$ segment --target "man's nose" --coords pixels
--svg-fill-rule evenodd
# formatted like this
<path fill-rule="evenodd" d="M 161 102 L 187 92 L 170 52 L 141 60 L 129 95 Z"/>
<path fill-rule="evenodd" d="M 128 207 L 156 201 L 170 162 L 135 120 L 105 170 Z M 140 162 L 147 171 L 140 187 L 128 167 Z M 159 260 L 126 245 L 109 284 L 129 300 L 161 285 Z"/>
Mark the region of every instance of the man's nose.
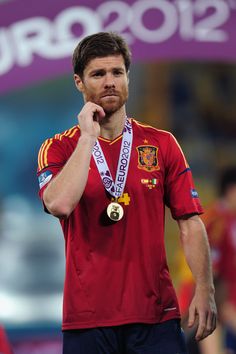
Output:
<path fill-rule="evenodd" d="M 108 75 L 110 74 L 106 75 L 105 79 L 105 83 L 104 84 L 105 88 L 113 88 L 115 87 L 115 83 L 113 75 Z"/>

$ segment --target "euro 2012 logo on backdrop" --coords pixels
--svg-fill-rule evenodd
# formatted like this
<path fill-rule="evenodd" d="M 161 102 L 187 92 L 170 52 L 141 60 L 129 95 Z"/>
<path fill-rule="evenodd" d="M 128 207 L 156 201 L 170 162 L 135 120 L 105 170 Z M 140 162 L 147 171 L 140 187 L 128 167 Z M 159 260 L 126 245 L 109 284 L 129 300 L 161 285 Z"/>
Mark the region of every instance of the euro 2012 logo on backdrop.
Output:
<path fill-rule="evenodd" d="M 160 169 L 158 162 L 158 147 L 152 146 L 142 145 L 144 146 L 139 146 L 136 148 L 138 153 L 138 168 L 149 172 L 155 171 Z"/>

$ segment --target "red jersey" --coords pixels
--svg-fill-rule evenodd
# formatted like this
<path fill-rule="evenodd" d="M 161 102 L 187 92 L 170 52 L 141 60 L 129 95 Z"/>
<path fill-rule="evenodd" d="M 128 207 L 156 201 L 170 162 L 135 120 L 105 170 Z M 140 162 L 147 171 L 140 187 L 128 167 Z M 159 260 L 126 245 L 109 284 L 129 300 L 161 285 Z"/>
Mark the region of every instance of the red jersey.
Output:
<path fill-rule="evenodd" d="M 225 284 L 227 288 L 227 300 L 236 307 L 236 215 L 229 211 L 225 206 L 223 202 L 219 201 L 210 208 L 206 212 L 203 218 L 207 231 L 211 248 L 214 276 L 219 277 Z"/>
<path fill-rule="evenodd" d="M 197 193 L 194 188 L 191 172 L 176 139 L 168 132 L 144 125 L 132 119 L 133 141 L 129 169 L 124 192 L 118 201 L 124 207 L 124 217 L 115 223 L 108 220 L 106 209 L 111 200 L 103 185 L 93 157 L 91 159 L 87 183 L 81 200 L 68 218 L 60 220 L 65 239 L 66 249 L 66 269 L 63 308 L 63 329 L 89 328 L 103 326 L 112 326 L 130 323 L 157 323 L 180 316 L 176 295 L 169 275 L 164 244 L 164 221 L 165 205 L 170 207 L 173 217 L 178 218 L 187 214 L 198 214 L 202 212 Z M 40 188 L 40 197 L 43 198 L 43 192 L 49 182 L 63 167 L 76 147 L 80 134 L 79 126 L 76 126 L 62 134 L 57 134 L 54 138 L 46 140 L 40 149 L 38 173 Z M 122 136 L 112 140 L 98 138 L 114 181 L 120 152 Z"/>

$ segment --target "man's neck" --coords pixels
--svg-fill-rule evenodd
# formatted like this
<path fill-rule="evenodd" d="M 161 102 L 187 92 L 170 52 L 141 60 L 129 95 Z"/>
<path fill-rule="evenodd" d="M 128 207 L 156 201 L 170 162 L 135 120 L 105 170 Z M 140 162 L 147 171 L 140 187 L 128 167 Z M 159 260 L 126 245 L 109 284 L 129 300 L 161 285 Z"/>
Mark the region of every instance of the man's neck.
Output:
<path fill-rule="evenodd" d="M 122 107 L 120 110 L 114 113 L 110 116 L 105 117 L 103 121 L 101 123 L 101 131 L 100 136 L 106 139 L 113 140 L 122 134 L 124 128 L 126 117 L 125 107 Z"/>

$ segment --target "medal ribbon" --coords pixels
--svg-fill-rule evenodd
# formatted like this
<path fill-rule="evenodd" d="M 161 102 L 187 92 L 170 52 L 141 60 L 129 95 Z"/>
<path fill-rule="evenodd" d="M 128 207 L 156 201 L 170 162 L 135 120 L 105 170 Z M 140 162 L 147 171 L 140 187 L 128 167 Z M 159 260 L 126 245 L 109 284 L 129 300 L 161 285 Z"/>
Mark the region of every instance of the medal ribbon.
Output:
<path fill-rule="evenodd" d="M 102 180 L 102 182 L 106 190 L 115 198 L 122 196 L 127 178 L 130 159 L 132 146 L 133 134 L 131 121 L 130 123 L 127 117 L 126 119 L 123 134 L 120 152 L 118 165 L 116 175 L 115 184 L 114 182 L 108 166 L 100 144 L 97 138 L 94 146 L 92 154 Z"/>

